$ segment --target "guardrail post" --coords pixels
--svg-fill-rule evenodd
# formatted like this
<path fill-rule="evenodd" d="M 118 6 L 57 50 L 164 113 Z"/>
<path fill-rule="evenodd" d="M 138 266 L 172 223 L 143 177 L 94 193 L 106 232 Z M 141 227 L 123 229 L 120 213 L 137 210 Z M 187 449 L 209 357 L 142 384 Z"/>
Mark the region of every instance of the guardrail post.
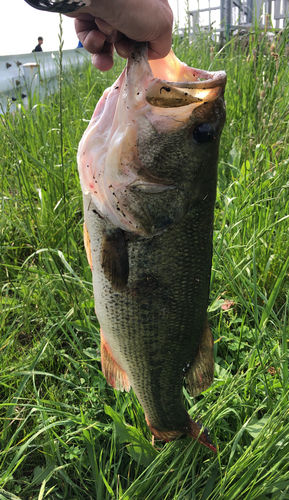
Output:
<path fill-rule="evenodd" d="M 38 90 L 39 86 L 39 66 L 37 63 L 33 62 L 30 62 L 23 64 L 23 69 L 25 84 L 28 93 L 30 93 L 31 98 L 33 98 L 35 91 Z M 28 104 L 28 97 L 23 98 L 23 105 Z"/>

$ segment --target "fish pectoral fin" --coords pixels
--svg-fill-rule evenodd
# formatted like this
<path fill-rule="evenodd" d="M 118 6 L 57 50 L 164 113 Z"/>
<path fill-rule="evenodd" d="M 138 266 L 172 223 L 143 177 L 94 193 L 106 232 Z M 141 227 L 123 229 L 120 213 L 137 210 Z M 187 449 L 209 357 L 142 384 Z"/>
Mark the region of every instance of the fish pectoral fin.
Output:
<path fill-rule="evenodd" d="M 112 354 L 108 344 L 105 340 L 101 330 L 100 329 L 101 339 L 101 359 L 102 371 L 108 383 L 116 390 L 125 391 L 129 392 L 130 388 L 130 383 L 128 378 L 126 374 L 116 361 Z"/>
<path fill-rule="evenodd" d="M 212 383 L 214 379 L 214 368 L 213 345 L 213 339 L 211 331 L 207 320 L 205 327 L 201 344 L 199 348 L 199 351 L 192 365 L 188 371 L 185 377 L 189 393 L 194 397 L 196 396 L 208 388 Z"/>
<path fill-rule="evenodd" d="M 115 291 L 121 291 L 127 284 L 129 272 L 129 264 L 127 248 L 127 243 L 126 243 L 123 230 L 116 228 L 104 233 L 101 246 L 101 264 L 105 276 Z"/>
<path fill-rule="evenodd" d="M 92 261 L 91 250 L 89 233 L 85 223 L 85 221 L 83 225 L 84 235 L 84 244 L 87 256 L 87 259 L 91 269 L 92 272 L 93 270 Z"/>

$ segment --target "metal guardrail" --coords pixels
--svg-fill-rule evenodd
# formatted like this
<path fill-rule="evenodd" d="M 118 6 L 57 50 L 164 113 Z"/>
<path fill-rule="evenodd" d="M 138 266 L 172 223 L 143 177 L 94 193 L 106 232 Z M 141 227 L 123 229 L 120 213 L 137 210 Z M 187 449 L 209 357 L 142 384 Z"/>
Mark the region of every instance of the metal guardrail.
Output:
<path fill-rule="evenodd" d="M 20 101 L 24 106 L 28 104 L 28 95 L 32 95 L 38 89 L 40 100 L 46 92 L 54 92 L 57 87 L 57 81 L 59 70 L 59 52 L 35 52 L 27 54 L 18 54 L 10 56 L 0 56 L 0 113 L 5 113 L 8 108 L 12 112 L 16 110 L 17 105 Z M 63 71 L 66 71 L 70 66 L 81 65 L 88 59 L 90 59 L 90 54 L 83 48 L 63 51 L 62 63 Z"/>

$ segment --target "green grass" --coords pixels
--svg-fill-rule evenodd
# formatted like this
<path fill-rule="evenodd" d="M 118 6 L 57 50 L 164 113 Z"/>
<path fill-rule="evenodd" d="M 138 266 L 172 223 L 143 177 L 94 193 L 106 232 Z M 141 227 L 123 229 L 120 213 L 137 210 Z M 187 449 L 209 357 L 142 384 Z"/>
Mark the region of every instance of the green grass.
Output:
<path fill-rule="evenodd" d="M 153 448 L 142 410 L 134 394 L 118 393 L 107 385 L 100 368 L 99 327 L 95 316 L 91 276 L 82 241 L 82 199 L 76 164 L 77 146 L 103 90 L 114 82 L 125 63 L 118 59 L 113 70 L 106 74 L 99 73 L 89 63 L 62 76 L 61 91 L 38 103 L 36 96 L 25 109 L 1 116 L 0 130 L 1 186 L 1 259 L 0 370 L 1 374 L 0 499 L 63 500 L 145 499 L 150 500 L 289 500 L 288 316 L 289 294 L 289 225 L 289 175 L 288 109 L 289 74 L 286 28 L 271 48 L 265 36 L 257 32 L 230 41 L 221 49 L 207 37 L 200 36 L 191 46 L 187 38 L 173 43 L 180 59 L 196 67 L 227 72 L 227 122 L 222 136 L 219 163 L 219 181 L 215 214 L 214 251 L 209 316 L 215 342 L 215 382 L 195 401 L 183 390 L 187 408 L 195 418 L 200 414 L 218 448 L 217 456 L 189 438 Z"/>

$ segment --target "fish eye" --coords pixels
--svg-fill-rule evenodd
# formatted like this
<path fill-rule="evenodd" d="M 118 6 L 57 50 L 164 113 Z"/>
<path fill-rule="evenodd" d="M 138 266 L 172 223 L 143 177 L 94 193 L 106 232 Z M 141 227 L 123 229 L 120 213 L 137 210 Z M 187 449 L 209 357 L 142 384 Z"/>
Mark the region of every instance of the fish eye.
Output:
<path fill-rule="evenodd" d="M 203 144 L 211 142 L 216 139 L 216 133 L 215 129 L 211 124 L 203 123 L 196 126 L 193 131 L 193 137 L 194 141 L 198 144 Z"/>

